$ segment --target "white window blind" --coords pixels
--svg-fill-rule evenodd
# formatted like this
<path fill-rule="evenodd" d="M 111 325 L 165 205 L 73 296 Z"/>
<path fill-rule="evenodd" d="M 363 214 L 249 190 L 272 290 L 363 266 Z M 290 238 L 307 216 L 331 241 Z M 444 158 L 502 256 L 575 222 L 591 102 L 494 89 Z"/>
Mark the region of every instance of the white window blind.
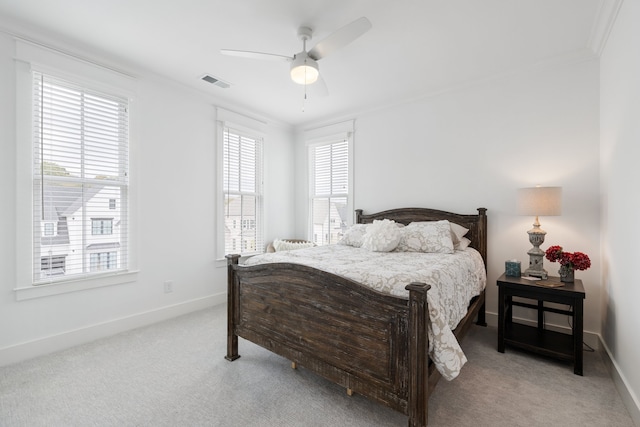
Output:
<path fill-rule="evenodd" d="M 264 252 L 263 226 L 262 163 L 262 138 L 252 136 L 242 132 L 225 127 L 223 134 L 223 187 L 225 246 L 225 254 L 236 254 L 247 255 Z"/>
<path fill-rule="evenodd" d="M 128 150 L 129 152 L 128 99 L 96 91 L 71 82 L 35 71 L 33 77 L 33 186 L 33 283 L 37 285 L 87 276 L 93 274 L 126 270 L 128 261 Z M 103 262 L 104 253 L 109 254 L 107 261 Z"/>
<path fill-rule="evenodd" d="M 332 143 L 310 146 L 311 198 L 310 214 L 311 220 L 311 239 L 318 245 L 322 245 L 335 243 L 342 237 L 347 226 L 349 187 L 349 144 L 347 139 Z"/>

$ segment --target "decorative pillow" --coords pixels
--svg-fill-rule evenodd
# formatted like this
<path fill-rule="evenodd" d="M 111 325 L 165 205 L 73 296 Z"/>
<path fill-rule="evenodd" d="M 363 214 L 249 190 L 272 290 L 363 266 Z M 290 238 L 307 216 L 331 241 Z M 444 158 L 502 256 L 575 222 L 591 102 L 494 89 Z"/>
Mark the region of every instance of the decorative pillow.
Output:
<path fill-rule="evenodd" d="M 273 242 L 273 246 L 276 252 L 282 251 L 293 250 L 312 247 L 316 245 L 312 242 L 294 242 L 285 240 L 275 239 Z"/>
<path fill-rule="evenodd" d="M 401 230 L 401 238 L 396 251 L 413 252 L 438 253 L 454 253 L 454 248 L 450 224 L 446 219 L 441 221 L 417 222 L 411 223 Z"/>
<path fill-rule="evenodd" d="M 463 250 L 467 248 L 470 245 L 471 241 L 471 240 L 465 237 L 462 237 L 457 245 L 454 246 L 454 249 L 457 250 Z"/>
<path fill-rule="evenodd" d="M 342 245 L 346 245 L 356 247 L 361 247 L 363 243 L 363 239 L 369 225 L 370 224 L 354 224 L 348 229 L 342 237 L 337 243 Z"/>
<path fill-rule="evenodd" d="M 466 228 L 456 223 L 450 223 L 453 245 L 454 243 L 454 249 L 458 249 L 458 247 L 464 236 L 468 233 L 469 229 Z M 464 246 L 463 248 L 460 249 L 464 249 Z"/>
<path fill-rule="evenodd" d="M 396 223 L 391 220 L 385 219 L 383 220 L 374 220 L 372 224 L 369 225 L 363 239 L 362 249 L 365 249 L 376 252 L 389 252 L 395 249 L 400 241 L 402 228 L 398 227 Z"/>

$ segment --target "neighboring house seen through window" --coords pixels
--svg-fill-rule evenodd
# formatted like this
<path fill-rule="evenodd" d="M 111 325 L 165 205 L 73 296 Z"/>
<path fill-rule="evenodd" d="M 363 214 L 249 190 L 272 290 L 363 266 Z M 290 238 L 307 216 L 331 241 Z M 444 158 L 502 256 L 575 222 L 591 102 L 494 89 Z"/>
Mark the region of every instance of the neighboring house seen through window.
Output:
<path fill-rule="evenodd" d="M 127 226 L 129 137 L 128 132 L 128 99 L 98 91 L 75 83 L 35 71 L 33 77 L 33 192 L 33 284 L 39 284 L 86 275 L 107 269 L 122 270 L 127 268 L 127 244 L 129 231 Z M 108 252 L 96 252 L 96 248 L 116 248 Z"/>

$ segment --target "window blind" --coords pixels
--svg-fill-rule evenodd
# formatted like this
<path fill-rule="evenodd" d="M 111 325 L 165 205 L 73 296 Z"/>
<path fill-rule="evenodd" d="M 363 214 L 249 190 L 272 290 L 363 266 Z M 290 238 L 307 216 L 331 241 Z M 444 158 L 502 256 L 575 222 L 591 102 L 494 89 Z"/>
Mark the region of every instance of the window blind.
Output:
<path fill-rule="evenodd" d="M 311 239 L 318 245 L 335 243 L 342 237 L 347 226 L 347 211 L 349 192 L 349 145 L 347 140 L 340 141 L 326 144 L 310 146 L 311 174 L 311 204 L 310 208 L 311 214 Z"/>
<path fill-rule="evenodd" d="M 128 192 L 129 110 L 128 99 L 92 90 L 72 82 L 34 71 L 32 88 L 33 146 L 33 283 L 37 285 L 100 273 L 122 271 L 128 267 Z"/>
<path fill-rule="evenodd" d="M 263 226 L 262 163 L 262 138 L 255 137 L 225 126 L 223 134 L 223 181 L 225 248 L 225 254 L 237 254 L 246 255 L 264 252 Z"/>

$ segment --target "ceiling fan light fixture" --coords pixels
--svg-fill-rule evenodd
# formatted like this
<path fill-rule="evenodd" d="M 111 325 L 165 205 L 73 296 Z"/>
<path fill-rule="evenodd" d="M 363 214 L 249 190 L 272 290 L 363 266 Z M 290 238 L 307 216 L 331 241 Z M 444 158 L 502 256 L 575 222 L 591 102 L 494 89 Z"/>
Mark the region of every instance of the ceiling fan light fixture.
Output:
<path fill-rule="evenodd" d="M 319 68 L 317 62 L 305 55 L 296 55 L 296 57 L 292 63 L 290 72 L 292 80 L 296 83 L 303 85 L 308 85 L 316 82 L 319 76 Z"/>

